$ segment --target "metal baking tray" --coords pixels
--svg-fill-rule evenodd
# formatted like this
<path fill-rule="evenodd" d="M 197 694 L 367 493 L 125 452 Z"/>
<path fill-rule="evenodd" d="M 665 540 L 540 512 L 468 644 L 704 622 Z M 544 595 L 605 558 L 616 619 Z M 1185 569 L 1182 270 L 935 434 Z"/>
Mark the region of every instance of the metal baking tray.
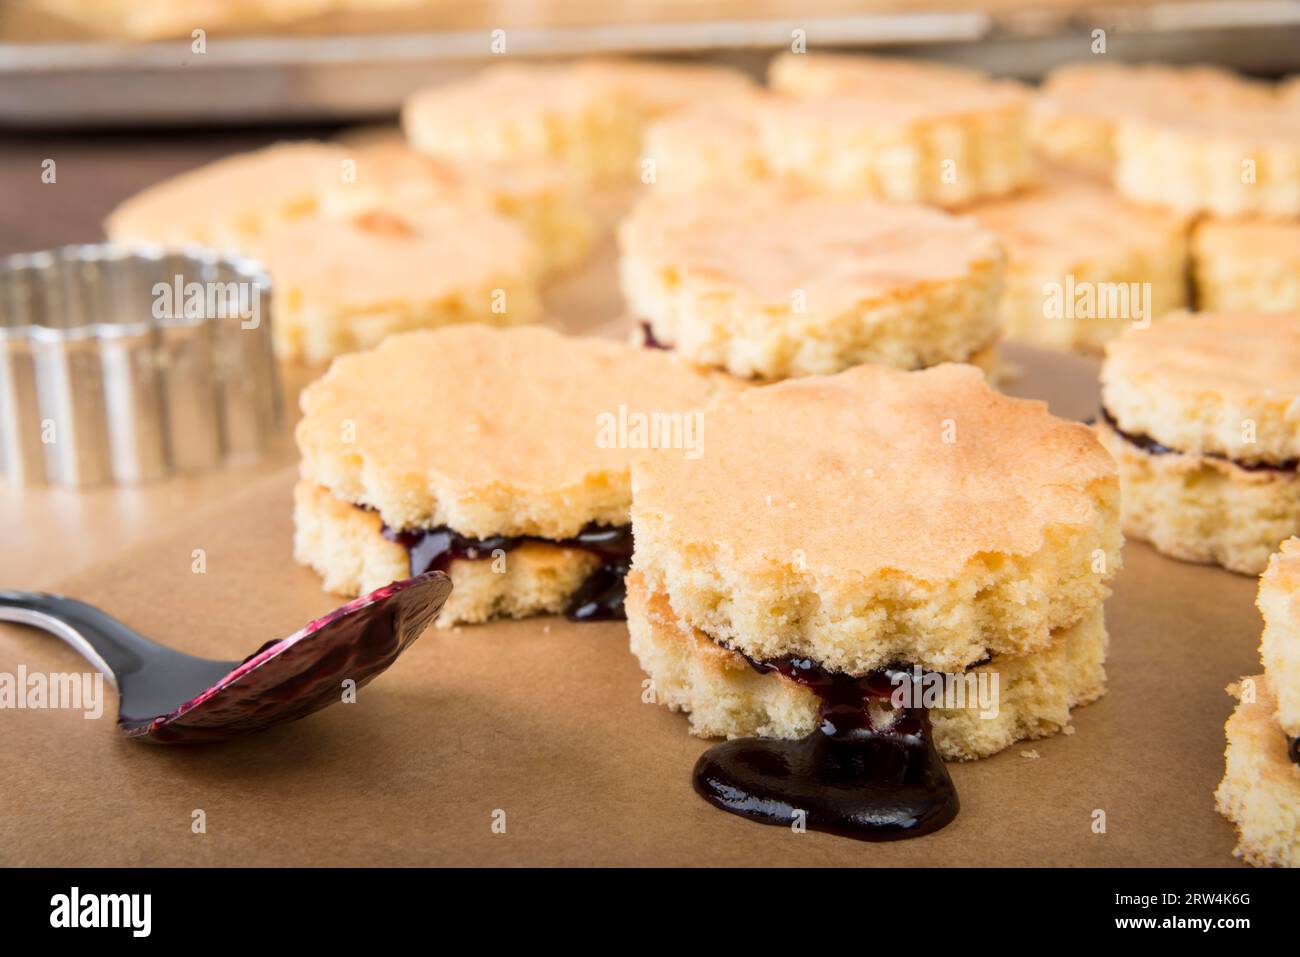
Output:
<path fill-rule="evenodd" d="M 403 98 L 415 89 L 469 72 L 490 60 L 488 19 L 480 28 L 211 38 L 203 54 L 192 53 L 190 37 L 147 43 L 108 42 L 90 39 L 38 43 L 22 37 L 58 35 L 0 27 L 0 125 L 30 128 L 182 124 L 210 124 L 372 119 L 395 114 Z M 978 9 L 880 9 L 876 12 L 816 14 L 817 4 L 801 15 L 703 20 L 700 9 L 661 3 L 656 21 L 511 26 L 505 18 L 510 56 L 547 57 L 616 52 L 717 58 L 758 72 L 772 50 L 788 47 L 794 30 L 804 30 L 810 47 L 883 48 L 978 66 L 999 74 L 1033 79 L 1059 63 L 1089 57 L 1093 30 L 1107 30 L 1107 55 L 1116 59 L 1221 63 L 1253 74 L 1276 75 L 1300 69 L 1300 0 L 1209 0 L 1128 5 L 1082 4 L 1057 0 L 1001 0 Z"/>

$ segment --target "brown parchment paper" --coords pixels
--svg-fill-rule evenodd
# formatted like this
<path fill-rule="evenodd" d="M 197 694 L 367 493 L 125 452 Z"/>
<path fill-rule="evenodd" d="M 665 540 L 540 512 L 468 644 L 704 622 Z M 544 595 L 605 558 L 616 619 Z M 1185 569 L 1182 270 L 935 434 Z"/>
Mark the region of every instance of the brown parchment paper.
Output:
<path fill-rule="evenodd" d="M 429 632 L 349 705 L 339 704 L 296 724 L 226 745 L 171 749 L 124 741 L 114 727 L 115 697 L 97 722 L 70 711 L 0 711 L 0 865 L 582 865 L 1232 865 L 1233 829 L 1214 812 L 1212 793 L 1222 774 L 1227 681 L 1258 670 L 1254 579 L 1165 559 L 1141 543 L 1130 543 L 1107 612 L 1111 640 L 1109 693 L 1076 713 L 1076 733 L 1013 746 L 992 759 L 951 765 L 963 806 L 957 821 L 936 835 L 879 845 L 754 824 L 713 809 L 691 792 L 691 768 L 706 743 L 688 736 L 684 717 L 641 701 L 642 678 L 620 623 L 576 625 L 554 617 Z M 98 605 L 141 631 L 196 655 L 236 659 L 339 603 L 291 559 L 292 453 L 256 469 L 208 478 L 196 490 L 167 485 L 133 493 L 123 514 L 119 492 L 4 491 L 3 585 L 29 585 L 28 553 L 46 573 L 65 555 L 74 573 L 53 584 L 57 590 Z M 1082 418 L 1096 410 L 1095 363 L 1023 349 L 1005 350 L 1018 373 L 1006 390 L 1048 399 L 1059 414 Z M 551 290 L 552 321 L 573 331 L 620 334 L 608 249 L 590 271 Z M 52 636 L 0 625 L 0 670 L 85 671 L 89 666 Z M 192 572 L 194 549 L 206 553 L 206 573 Z M 206 833 L 191 830 L 197 810 L 204 811 Z M 1093 830 L 1098 810 L 1105 814 L 1105 833 Z"/>

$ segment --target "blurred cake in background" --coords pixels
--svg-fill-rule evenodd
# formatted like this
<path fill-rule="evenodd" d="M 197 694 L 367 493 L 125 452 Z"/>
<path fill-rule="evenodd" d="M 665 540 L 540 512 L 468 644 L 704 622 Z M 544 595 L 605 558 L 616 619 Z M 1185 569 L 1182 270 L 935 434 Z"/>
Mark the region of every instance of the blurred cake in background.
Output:
<path fill-rule="evenodd" d="M 1266 221 L 1255 219 L 1234 220 L 1205 217 L 1197 223 L 1192 236 L 1192 252 L 1197 308 L 1209 311 L 1279 311 L 1300 312 L 1300 221 Z"/>
<path fill-rule="evenodd" d="M 1034 165 L 1026 129 L 1030 90 L 1017 82 L 990 79 L 977 71 L 931 63 L 890 58 L 786 53 L 775 57 L 769 69 L 769 85 L 779 94 L 760 111 L 759 128 L 764 152 L 773 171 L 829 191 L 864 193 L 886 199 L 951 206 L 1009 193 L 1033 181 Z"/>
<path fill-rule="evenodd" d="M 375 346 L 394 333 L 472 322 L 504 326 L 534 321 L 542 315 L 538 287 L 540 263 L 536 248 L 519 225 L 480 207 L 442 203 L 385 208 L 377 207 L 348 216 L 298 221 L 269 230 L 251 250 L 272 275 L 274 312 L 273 340 L 278 357 L 319 363 L 340 354 Z"/>
<path fill-rule="evenodd" d="M 565 167 L 554 163 L 469 162 L 444 160 L 414 151 L 399 140 L 352 147 L 341 145 L 352 164 L 343 176 L 335 169 L 319 183 L 320 209 L 326 216 L 358 213 L 377 206 L 403 207 L 435 203 L 460 202 L 476 203 L 520 224 L 534 241 L 547 274 L 574 266 L 588 252 L 594 239 L 595 226 L 579 191 Z"/>
<path fill-rule="evenodd" d="M 751 86 L 745 74 L 719 67 L 633 61 L 595 60 L 564 64 L 513 64 L 490 67 L 465 80 L 444 84 L 412 94 L 403 107 L 402 125 L 413 147 L 423 152 L 460 161 L 543 161 L 563 163 L 582 181 L 606 185 L 635 182 L 638 178 L 642 135 L 644 124 L 689 103 L 732 95 Z"/>
<path fill-rule="evenodd" d="M 1281 542 L 1300 532 L 1300 313 L 1179 313 L 1144 328 L 1131 328 L 1108 343 L 1101 373 L 1102 405 L 1098 434 L 1119 465 L 1125 535 L 1146 541 L 1164 555 L 1186 561 L 1214 563 L 1242 574 L 1259 574 Z"/>
<path fill-rule="evenodd" d="M 1006 337 L 1047 347 L 1098 352 L 1106 341 L 1130 326 L 1148 324 L 1187 304 L 1187 218 L 1169 211 L 1138 206 L 1119 197 L 1110 188 L 1075 175 L 1056 171 L 1043 177 L 1043 185 L 1004 199 L 977 204 L 969 210 L 980 223 L 1000 237 L 1008 253 L 1007 272 L 999 307 Z"/>
<path fill-rule="evenodd" d="M 1224 216 L 1258 215 L 1287 218 L 1300 217 L 1300 107 L 1277 98 L 1267 104 L 1224 102 L 1189 110 L 1185 105 L 1170 105 L 1146 114 L 1127 118 L 1119 126 L 1115 142 L 1115 183 L 1120 192 L 1137 201 L 1163 205 L 1188 213 L 1207 213 Z"/>
<path fill-rule="evenodd" d="M 123 201 L 104 221 L 108 239 L 120 242 L 151 242 L 171 247 L 192 243 L 243 253 L 271 227 L 310 218 L 318 212 L 318 187 L 321 180 L 340 177 L 348 153 L 331 144 L 309 141 L 282 143 L 225 158 L 162 181 Z"/>
<path fill-rule="evenodd" d="M 1115 140 L 1118 127 L 1128 117 L 1170 106 L 1191 111 L 1221 103 L 1266 105 L 1274 94 L 1265 84 L 1252 83 L 1227 70 L 1212 66 L 1176 67 L 1159 64 L 1132 64 L 1102 61 L 1072 63 L 1051 71 L 1042 82 L 1031 111 L 1030 132 L 1034 147 L 1044 158 L 1079 171 L 1108 176 L 1116 164 Z"/>
<path fill-rule="evenodd" d="M 656 189 L 689 190 L 715 185 L 740 186 L 772 178 L 772 173 L 759 135 L 758 114 L 767 95 L 756 91 L 746 95 L 728 97 L 684 108 L 649 125 L 645 133 L 644 156 L 651 164 L 651 182 Z"/>
<path fill-rule="evenodd" d="M 996 303 L 1002 282 L 1004 254 L 998 238 L 972 221 L 926 207 L 884 203 L 866 197 L 843 198 L 766 184 L 749 188 L 648 194 L 619 227 L 620 280 L 630 314 L 644 325 L 648 345 L 671 349 L 691 363 L 763 380 L 831 373 L 866 362 L 914 370 L 945 362 L 972 362 L 992 372 L 999 332 Z"/>

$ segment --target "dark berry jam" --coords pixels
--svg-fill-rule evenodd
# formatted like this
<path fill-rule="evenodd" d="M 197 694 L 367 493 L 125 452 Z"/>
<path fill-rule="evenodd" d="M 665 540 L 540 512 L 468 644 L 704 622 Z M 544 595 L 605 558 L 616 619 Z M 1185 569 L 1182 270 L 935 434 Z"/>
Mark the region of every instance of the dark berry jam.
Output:
<path fill-rule="evenodd" d="M 1128 443 L 1151 455 L 1184 454 L 1177 449 L 1164 445 L 1147 435 L 1131 433 L 1120 428 L 1117 421 L 1106 408 L 1102 406 L 1100 414 L 1109 427 Z M 1291 459 L 1278 463 L 1250 463 L 1235 459 L 1219 453 L 1207 452 L 1202 456 L 1226 461 L 1246 471 L 1261 471 L 1294 472 L 1300 470 L 1300 459 Z"/>
<path fill-rule="evenodd" d="M 695 767 L 692 781 L 697 792 L 715 806 L 763 824 L 790 827 L 801 815 L 805 827 L 868 841 L 885 841 L 916 837 L 936 831 L 953 821 L 959 810 L 959 796 L 935 747 L 927 708 L 895 708 L 891 700 L 899 682 L 912 680 L 909 669 L 887 668 L 859 677 L 828 671 L 809 659 L 786 657 L 770 661 L 747 660 L 758 672 L 776 672 L 814 691 L 821 698 L 820 726 L 805 738 L 794 740 L 746 738 L 720 743 L 702 754 Z"/>
<path fill-rule="evenodd" d="M 669 351 L 673 349 L 672 345 L 664 343 L 655 337 L 650 323 L 642 321 L 640 325 L 642 332 L 642 346 L 646 348 Z"/>
<path fill-rule="evenodd" d="M 1294 737 L 1289 737 L 1287 744 L 1287 753 L 1290 760 L 1294 763 L 1300 765 L 1300 738 Z"/>
<path fill-rule="evenodd" d="M 565 614 L 574 621 L 624 620 L 625 578 L 630 566 L 633 544 L 630 525 L 612 527 L 592 524 L 585 527 L 575 536 L 561 541 L 529 536 L 495 536 L 483 539 L 469 538 L 446 527 L 397 531 L 385 526 L 381 529 L 384 537 L 404 547 L 408 554 L 412 576 L 431 570 L 447 571 L 454 560 L 491 560 L 496 552 L 510 552 L 529 540 L 561 547 L 581 549 L 596 556 L 600 563 L 574 595 Z"/>

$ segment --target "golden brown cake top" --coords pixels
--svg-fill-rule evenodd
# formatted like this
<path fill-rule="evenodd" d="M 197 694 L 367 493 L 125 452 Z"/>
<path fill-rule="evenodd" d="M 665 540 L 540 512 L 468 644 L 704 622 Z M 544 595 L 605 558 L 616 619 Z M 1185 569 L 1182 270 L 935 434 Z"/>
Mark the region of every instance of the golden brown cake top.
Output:
<path fill-rule="evenodd" d="M 346 147 L 348 164 L 342 170 L 330 169 L 320 179 L 318 185 L 323 209 L 328 213 L 359 210 L 380 202 L 433 202 L 453 199 L 465 192 L 465 179 L 459 164 L 417 152 L 402 142 L 383 142 L 370 145 Z"/>
<path fill-rule="evenodd" d="M 995 80 L 976 70 L 939 63 L 899 58 L 830 54 L 785 53 L 773 59 L 769 69 L 769 81 L 774 90 L 802 97 L 845 98 L 859 102 L 868 113 L 879 110 L 891 116 L 902 110 L 941 113 L 999 108 L 1029 102 L 1028 89 L 1013 81 Z"/>
<path fill-rule="evenodd" d="M 1055 172 L 1043 185 L 1005 199 L 983 202 L 968 209 L 982 225 L 996 233 L 1006 248 L 1011 263 L 1056 264 L 1064 267 L 1095 259 L 1112 260 L 1138 249 L 1163 251 L 1187 229 L 1187 217 L 1169 211 L 1130 203 L 1106 186 L 1081 177 Z"/>
<path fill-rule="evenodd" d="M 563 192 L 572 188 L 571 176 L 561 164 L 535 160 L 511 162 L 493 161 L 469 162 L 436 157 L 416 151 L 404 143 L 390 141 L 350 148 L 347 155 L 351 161 L 350 176 L 340 175 L 339 169 L 331 169 L 320 181 L 322 204 L 326 210 L 357 209 L 377 203 L 399 204 L 455 201 L 461 199 L 491 202 Z"/>
<path fill-rule="evenodd" d="M 689 451 L 684 413 L 700 408 L 719 386 L 719 378 L 699 373 L 665 353 L 594 338 L 571 338 L 538 326 L 500 330 L 470 324 L 388 338 L 378 349 L 337 359 L 326 375 L 301 393 L 302 420 L 296 432 L 304 474 L 346 500 L 375 507 L 393 527 L 447 524 L 469 535 L 530 534 L 560 539 L 596 519 L 625 524 L 630 501 L 629 464 L 634 455 L 646 453 L 654 436 L 637 432 L 639 417 L 661 414 L 657 453 L 680 458 Z M 672 432 L 672 415 L 677 414 L 679 431 Z"/>
<path fill-rule="evenodd" d="M 574 73 L 580 80 L 617 91 L 634 103 L 648 116 L 655 117 L 696 103 L 711 102 L 724 97 L 746 94 L 756 89 L 754 81 L 741 71 L 720 65 L 639 59 L 597 58 L 579 61 L 573 67 Z"/>
<path fill-rule="evenodd" d="M 1300 643 L 1300 537 L 1292 537 L 1281 544 L 1278 551 L 1271 556 L 1269 564 L 1260 581 L 1260 605 L 1262 609 L 1268 598 L 1276 598 L 1278 611 L 1283 612 L 1286 619 L 1269 623 L 1292 630 L 1295 640 Z M 1297 648 L 1291 659 L 1300 662 L 1300 648 Z"/>
<path fill-rule="evenodd" d="M 403 125 L 409 130 L 413 123 L 435 131 L 441 127 L 461 129 L 479 125 L 486 119 L 499 123 L 508 123 L 518 118 L 532 123 L 537 116 L 554 115 L 579 116 L 628 101 L 625 93 L 588 79 L 567 64 L 505 64 L 487 68 L 463 80 L 439 85 L 415 92 L 403 106 Z"/>
<path fill-rule="evenodd" d="M 1248 402 L 1266 396 L 1295 406 L 1296 428 L 1300 429 L 1300 315 L 1293 313 L 1183 313 L 1143 328 L 1129 330 L 1107 345 L 1103 382 L 1142 384 L 1162 391 L 1170 402 L 1202 400 L 1220 403 Z"/>
<path fill-rule="evenodd" d="M 756 86 L 743 72 L 716 65 L 675 63 L 663 61 L 607 58 L 563 64 L 509 64 L 490 67 L 465 80 L 419 91 L 409 99 L 403 114 L 408 123 L 465 126 L 487 115 L 506 122 L 512 117 L 532 117 L 546 115 L 582 115 L 590 111 L 629 108 L 642 117 L 656 117 L 695 102 L 748 92 Z"/>
<path fill-rule="evenodd" d="M 1249 81 L 1227 70 L 1212 66 L 1175 67 L 1161 64 L 1083 63 L 1068 64 L 1055 70 L 1045 78 L 1040 91 L 1042 99 L 1058 110 L 1111 119 L 1139 114 L 1145 110 L 1169 108 L 1187 111 L 1224 104 L 1239 107 L 1269 106 L 1274 100 L 1274 91 L 1268 85 Z"/>
<path fill-rule="evenodd" d="M 284 290 L 293 289 L 301 309 L 396 308 L 409 311 L 440 302 L 444 297 L 475 296 L 483 298 L 471 312 L 478 315 L 487 311 L 494 284 L 532 277 L 539 267 L 537 249 L 518 224 L 477 206 L 447 202 L 434 204 L 376 207 L 345 216 L 307 220 L 272 228 L 252 246 L 252 252 L 267 265 L 276 286 Z"/>
<path fill-rule="evenodd" d="M 665 140 L 708 149 L 724 149 L 741 150 L 755 148 L 758 141 L 757 112 L 770 95 L 756 92 L 751 94 L 732 95 L 695 103 L 675 111 L 651 124 L 647 131 L 648 141 Z"/>
<path fill-rule="evenodd" d="M 1171 102 L 1153 106 L 1132 117 L 1125 118 L 1121 123 L 1143 130 L 1152 128 L 1203 142 L 1224 142 L 1251 144 L 1278 144 L 1293 149 L 1300 148 L 1300 105 L 1274 98 L 1265 103 L 1221 101 L 1203 104 L 1189 110 L 1186 103 Z M 1251 157 L 1233 158 L 1236 163 Z"/>
<path fill-rule="evenodd" d="M 893 574 L 926 583 L 953 579 L 977 556 L 1027 556 L 1045 549 L 1049 528 L 1096 523 L 1098 486 L 1116 486 L 1116 465 L 1087 427 L 1052 417 L 1043 403 L 1010 398 L 990 388 L 978 368 L 947 363 L 917 373 L 862 365 L 834 376 L 804 378 L 722 397 L 706 411 L 703 455 L 694 461 L 656 455 L 634 465 L 635 513 L 664 529 L 663 540 L 702 544 L 745 572 L 802 567 L 842 579 Z"/>
<path fill-rule="evenodd" d="M 1248 260 L 1257 257 L 1262 261 L 1287 259 L 1300 263 L 1300 222 L 1291 222 L 1247 219 L 1237 220 L 1206 218 L 1197 223 L 1194 233 L 1194 244 L 1198 254 L 1211 260 L 1211 267 L 1215 256 L 1226 256 L 1238 260 Z"/>
<path fill-rule="evenodd" d="M 247 235 L 257 234 L 263 224 L 311 215 L 315 210 L 317 184 L 325 177 L 337 177 L 347 152 L 336 145 L 317 142 L 286 142 L 222 159 L 178 175 L 146 189 L 122 203 L 106 218 L 105 227 L 110 239 L 167 243 L 225 241 L 231 232 Z"/>
<path fill-rule="evenodd" d="M 1181 313 L 1164 318 L 1146 328 L 1132 328 L 1108 344 L 1101 374 L 1103 404 L 1125 432 L 1151 437 L 1167 447 L 1189 454 L 1218 454 L 1241 462 L 1285 465 L 1300 457 L 1300 313 Z"/>
<path fill-rule="evenodd" d="M 963 278 L 978 264 L 1000 261 L 1003 252 L 996 237 L 969 218 L 956 218 L 934 209 L 853 198 L 810 195 L 775 185 L 744 190 L 720 189 L 647 197 L 620 226 L 620 242 L 625 255 L 677 273 L 682 279 L 746 296 L 759 306 L 788 308 L 801 298 L 809 310 L 837 313 L 863 301 L 912 290 L 921 284 Z"/>

